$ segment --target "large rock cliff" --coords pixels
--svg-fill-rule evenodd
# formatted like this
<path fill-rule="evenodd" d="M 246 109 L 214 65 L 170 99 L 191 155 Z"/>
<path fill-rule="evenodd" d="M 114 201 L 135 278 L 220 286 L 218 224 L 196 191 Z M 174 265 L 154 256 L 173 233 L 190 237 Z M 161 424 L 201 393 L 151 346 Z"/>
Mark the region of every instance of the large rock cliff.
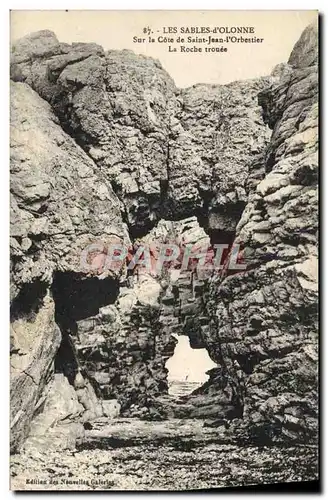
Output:
<path fill-rule="evenodd" d="M 305 30 L 286 64 L 276 67 L 271 76 L 225 85 L 197 85 L 180 91 L 158 61 L 126 51 L 105 51 L 96 44 L 62 44 L 49 30 L 35 33 L 15 42 L 12 51 L 11 213 L 12 299 L 12 451 L 18 451 L 29 432 L 31 441 L 57 423 L 59 436 L 69 420 L 77 437 L 84 433 L 75 426 L 110 412 L 111 400 L 117 399 L 124 414 L 160 419 L 176 415 L 232 420 L 233 435 L 240 439 L 264 441 L 314 439 L 317 427 L 317 234 L 317 26 L 310 26 Z M 155 250 L 159 243 L 174 242 L 180 246 L 241 243 L 248 268 L 244 273 L 203 275 L 191 268 L 181 274 L 175 266 L 161 273 L 129 271 L 125 265 L 105 270 L 101 264 L 113 240 L 130 247 L 146 243 Z M 206 348 L 219 368 L 212 370 L 209 382 L 177 407 L 167 400 L 166 360 L 173 354 L 175 343 L 172 333 L 188 334 L 192 348 Z M 95 269 L 85 268 L 81 259 L 87 246 L 96 244 Z M 57 398 L 63 403 L 60 409 L 52 402 Z"/>
<path fill-rule="evenodd" d="M 72 281 L 81 274 L 81 253 L 86 245 L 98 238 L 105 242 L 114 236 L 129 241 L 125 225 L 122 221 L 117 199 L 108 181 L 97 174 L 96 166 L 77 144 L 63 131 L 49 105 L 38 96 L 30 87 L 22 83 L 13 83 L 11 99 L 11 291 L 12 343 L 11 347 L 12 381 L 12 437 L 15 443 L 25 437 L 42 392 L 55 368 L 54 361 L 62 338 L 62 345 L 67 344 L 71 319 L 66 313 L 63 321 L 63 308 L 60 303 L 54 304 L 58 281 L 63 276 L 69 276 Z M 103 304 L 114 300 L 119 277 L 114 274 L 101 281 L 91 277 L 85 277 L 84 286 L 88 293 L 84 303 L 74 311 L 77 317 L 93 314 Z"/>
<path fill-rule="evenodd" d="M 259 99 L 264 109 L 264 118 L 273 130 L 267 153 L 265 177 L 251 194 L 236 230 L 236 241 L 244 245 L 248 268 L 245 273 L 227 277 L 222 280 L 215 278 L 210 285 L 208 308 L 212 331 L 211 337 L 217 339 L 221 357 L 240 388 L 243 401 L 243 417 L 248 426 L 248 432 L 255 438 L 263 440 L 281 435 L 285 439 L 309 439 L 316 434 L 318 410 L 317 392 L 318 376 L 318 336 L 317 315 L 318 289 L 317 285 L 318 177 L 318 70 L 317 33 L 315 25 L 305 30 L 293 51 L 279 81 L 260 94 Z"/>

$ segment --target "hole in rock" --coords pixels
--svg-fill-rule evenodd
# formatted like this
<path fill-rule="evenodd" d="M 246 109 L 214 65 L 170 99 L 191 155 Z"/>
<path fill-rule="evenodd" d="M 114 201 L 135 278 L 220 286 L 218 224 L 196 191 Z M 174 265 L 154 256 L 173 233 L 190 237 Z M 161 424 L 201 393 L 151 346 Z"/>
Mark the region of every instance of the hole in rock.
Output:
<path fill-rule="evenodd" d="M 211 369 L 217 367 L 217 364 L 213 362 L 205 348 L 192 349 L 190 345 L 189 336 L 172 334 L 178 342 L 175 347 L 173 356 L 167 360 L 165 366 L 168 371 L 167 379 L 169 387 L 168 391 L 169 395 L 178 397 L 188 395 L 208 381 L 209 376 L 206 372 Z"/>
<path fill-rule="evenodd" d="M 208 203 L 204 203 L 204 205 L 196 215 L 199 225 L 203 228 L 210 238 L 211 245 L 218 244 L 225 244 L 232 245 L 234 241 L 236 227 L 241 218 L 243 212 L 247 203 L 243 202 L 238 202 L 233 204 L 229 204 L 220 210 L 211 209 Z"/>
<path fill-rule="evenodd" d="M 71 272 L 57 272 L 54 277 L 52 288 L 53 297 L 55 302 L 55 319 L 62 333 L 62 340 L 55 359 L 55 372 L 64 374 L 72 385 L 79 367 L 79 363 L 74 343 L 74 338 L 78 333 L 78 321 L 97 315 L 101 307 L 114 303 L 119 293 L 119 286 L 117 281 L 109 278 L 101 280 L 95 277 L 89 278 L 82 277 L 78 274 Z"/>
<path fill-rule="evenodd" d="M 72 272 L 55 273 L 52 289 L 56 308 L 56 322 L 61 326 L 68 326 L 75 322 L 98 314 L 100 308 L 106 305 L 114 303 L 119 293 L 119 287 L 118 282 L 110 278 L 101 280 L 96 277 L 84 278 L 77 274 Z"/>
<path fill-rule="evenodd" d="M 226 244 L 230 247 L 233 243 L 235 239 L 235 231 L 225 231 L 214 229 L 210 229 L 207 231 L 210 237 L 210 239 L 211 245 L 220 244 Z"/>

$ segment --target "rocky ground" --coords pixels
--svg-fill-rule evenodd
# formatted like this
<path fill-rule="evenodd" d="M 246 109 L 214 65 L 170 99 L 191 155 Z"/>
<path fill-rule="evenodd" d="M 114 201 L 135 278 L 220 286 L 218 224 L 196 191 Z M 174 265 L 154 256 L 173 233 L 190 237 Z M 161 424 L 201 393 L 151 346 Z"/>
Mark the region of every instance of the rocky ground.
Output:
<path fill-rule="evenodd" d="M 135 419 L 118 419 L 109 426 L 102 419 L 95 423 L 93 429 L 86 432 L 86 441 L 74 451 L 59 452 L 53 451 L 42 452 L 31 449 L 12 457 L 12 489 L 43 490 L 151 490 L 187 490 L 239 486 L 313 480 L 317 478 L 317 452 L 315 446 L 300 446 L 286 447 L 282 446 L 260 447 L 252 446 L 242 447 L 222 442 L 224 437 L 217 428 L 203 427 L 204 421 L 174 419 L 162 422 L 147 422 Z"/>

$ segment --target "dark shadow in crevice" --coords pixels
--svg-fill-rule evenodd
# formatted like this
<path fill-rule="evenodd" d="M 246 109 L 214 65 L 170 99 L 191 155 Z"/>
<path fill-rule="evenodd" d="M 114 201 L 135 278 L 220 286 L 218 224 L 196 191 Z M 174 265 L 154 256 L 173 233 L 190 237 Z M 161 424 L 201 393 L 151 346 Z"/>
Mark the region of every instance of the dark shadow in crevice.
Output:
<path fill-rule="evenodd" d="M 71 385 L 75 384 L 74 383 L 75 377 L 78 371 L 79 367 L 78 361 L 72 340 L 68 332 L 62 332 L 62 340 L 59 348 L 56 355 L 55 360 L 55 373 L 61 373 L 65 375 Z"/>
<path fill-rule="evenodd" d="M 52 288 L 53 297 L 55 302 L 55 318 L 60 327 L 83 319 L 97 315 L 100 308 L 106 305 L 114 303 L 118 296 L 119 292 L 119 286 L 118 281 L 108 278 L 101 280 L 96 277 L 91 277 L 85 278 L 76 273 L 70 272 L 57 272 L 54 276 Z"/>
<path fill-rule="evenodd" d="M 235 238 L 235 230 L 245 208 L 246 204 L 245 202 L 240 202 L 226 206 L 220 210 L 216 209 L 212 209 L 208 206 L 208 202 L 205 201 L 203 207 L 197 211 L 196 216 L 199 224 L 204 230 L 210 238 L 211 245 L 220 244 L 227 244 L 231 246 Z M 217 214 L 222 220 L 222 224 L 219 224 L 217 228 L 212 226 L 210 220 L 210 214 L 214 215 Z"/>
<path fill-rule="evenodd" d="M 47 290 L 47 284 L 38 280 L 31 283 L 25 283 L 22 287 L 19 293 L 12 302 L 10 310 L 10 316 L 12 321 L 22 317 L 26 317 L 32 319 L 38 312 L 43 303 Z"/>
<path fill-rule="evenodd" d="M 90 277 L 86 278 L 76 273 L 70 272 L 57 272 L 54 276 L 52 288 L 52 292 L 55 304 L 55 320 L 61 330 L 62 336 L 62 340 L 55 359 L 55 369 L 56 373 L 63 373 L 72 385 L 79 367 L 79 362 L 74 343 L 74 336 L 78 335 L 78 321 L 98 314 L 101 307 L 114 303 L 118 296 L 119 290 L 119 285 L 117 281 L 109 278 L 101 280 L 96 277 Z"/>

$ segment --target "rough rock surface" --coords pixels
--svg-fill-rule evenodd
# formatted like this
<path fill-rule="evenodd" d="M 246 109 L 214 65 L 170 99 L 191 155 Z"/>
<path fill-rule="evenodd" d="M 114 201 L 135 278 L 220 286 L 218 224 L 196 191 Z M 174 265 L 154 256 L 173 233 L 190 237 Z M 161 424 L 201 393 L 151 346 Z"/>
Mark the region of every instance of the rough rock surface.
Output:
<path fill-rule="evenodd" d="M 170 212 L 174 218 L 178 214 L 191 215 L 198 214 L 202 216 L 205 225 L 212 237 L 217 236 L 223 242 L 224 238 L 231 239 L 241 214 L 246 204 L 249 192 L 264 174 L 264 153 L 270 136 L 269 129 L 263 126 L 263 121 L 257 97 L 259 92 L 272 81 L 273 77 L 269 77 L 222 85 L 196 85 L 180 92 L 178 101 L 180 105 L 176 114 L 170 144 L 168 193 L 171 204 Z"/>
<path fill-rule="evenodd" d="M 81 272 L 81 253 L 89 243 L 94 243 L 98 239 L 105 243 L 114 236 L 129 241 L 125 226 L 122 222 L 118 201 L 108 181 L 100 175 L 96 165 L 70 137 L 63 131 L 49 105 L 24 83 L 13 83 L 11 97 L 11 227 L 13 289 L 14 297 L 23 284 L 38 280 L 44 283 L 51 283 L 53 271 Z"/>
<path fill-rule="evenodd" d="M 28 313 L 22 314 L 13 313 L 11 327 L 11 388 L 10 420 L 11 430 L 11 451 L 17 451 L 28 434 L 32 418 L 39 405 L 43 390 L 47 383 L 51 381 L 54 370 L 54 359 L 60 343 L 60 331 L 55 322 L 53 301 L 48 294 L 35 299 L 30 288 L 28 299 L 32 299 Z"/>
<path fill-rule="evenodd" d="M 81 271 L 81 253 L 86 246 L 98 238 L 105 243 L 114 236 L 129 241 L 119 209 L 118 201 L 109 183 L 98 174 L 96 166 L 77 144 L 63 131 L 49 105 L 24 83 L 13 83 L 11 97 L 11 245 L 12 349 L 12 435 L 14 449 L 26 435 L 35 405 L 49 377 L 49 371 L 59 346 L 60 333 L 55 321 L 55 315 L 60 327 L 60 312 L 49 296 L 49 291 L 56 273 L 68 272 L 72 278 Z M 114 275 L 102 281 L 110 284 L 119 277 Z M 96 279 L 95 292 L 101 283 Z M 93 279 L 85 277 L 87 282 Z"/>
<path fill-rule="evenodd" d="M 290 69 L 283 74 L 280 81 L 260 95 L 265 118 L 273 129 L 266 165 L 267 174 L 250 196 L 236 231 L 236 241 L 244 245 L 248 268 L 245 273 L 213 280 L 210 285 L 208 313 L 212 319 L 211 337 L 216 339 L 222 361 L 239 388 L 239 396 L 243 404 L 243 417 L 251 437 L 262 440 L 280 437 L 284 440 L 307 440 L 316 437 L 318 409 L 317 393 L 318 385 L 318 310 L 317 241 L 318 219 L 318 107 L 317 26 L 309 26 L 296 44 L 289 61 Z"/>
<path fill-rule="evenodd" d="M 62 374 L 56 373 L 53 379 L 46 388 L 41 399 L 39 412 L 33 419 L 28 437 L 23 446 L 25 450 L 32 449 L 45 450 L 43 451 L 69 449 L 75 445 L 77 439 L 83 437 L 84 433 L 83 425 L 79 421 L 84 409 L 79 402 L 73 386 L 69 384 L 68 379 Z M 62 439 L 65 435 L 66 439 Z"/>
<path fill-rule="evenodd" d="M 13 46 L 11 72 L 13 80 L 26 82 L 51 104 L 64 127 L 93 159 L 103 174 L 112 184 L 122 203 L 131 234 L 136 235 L 144 234 L 161 218 L 179 219 L 201 213 L 214 229 L 233 232 L 247 199 L 248 191 L 263 172 L 263 154 L 268 138 L 268 129 L 264 126 L 257 100 L 257 93 L 266 87 L 273 78 L 269 77 L 226 85 L 197 85 L 182 91 L 176 88 L 173 81 L 157 61 L 126 50 L 105 52 L 96 44 L 60 44 L 52 32 L 44 31 L 27 36 Z"/>
<path fill-rule="evenodd" d="M 107 51 L 95 44 L 62 44 L 49 30 L 36 33 L 15 42 L 12 52 L 11 213 L 11 285 L 13 330 L 12 421 L 13 452 L 19 450 L 31 427 L 30 442 L 46 446 L 47 426 L 56 422 L 53 432 L 55 447 L 63 440 L 67 448 L 83 436 L 82 422 L 86 426 L 104 414 L 113 419 L 118 413 L 148 419 L 183 417 L 210 418 L 209 426 L 227 425 L 239 441 L 314 440 L 317 427 L 317 234 L 317 27 L 311 26 L 305 30 L 286 64 L 274 68 L 271 76 L 225 85 L 198 85 L 180 91 L 158 61 L 126 51 Z M 235 241 L 243 246 L 248 270 L 237 274 L 201 274 L 193 267 L 180 274 L 179 262 L 160 273 L 146 272 L 139 266 L 133 273 L 124 266 L 105 270 L 103 265 L 109 246 L 115 240 L 135 249 L 141 244 L 148 244 L 156 261 L 159 243 L 175 242 L 182 248 L 188 243 L 198 246 Z M 210 380 L 194 394 L 177 402 L 167 397 L 166 360 L 173 354 L 175 343 L 172 333 L 187 334 L 192 348 L 206 348 L 218 367 L 210 372 Z M 90 258 L 95 264 L 93 271 L 80 260 L 89 244 L 101 245 Z M 58 397 L 63 406 L 54 408 L 52 401 Z"/>

